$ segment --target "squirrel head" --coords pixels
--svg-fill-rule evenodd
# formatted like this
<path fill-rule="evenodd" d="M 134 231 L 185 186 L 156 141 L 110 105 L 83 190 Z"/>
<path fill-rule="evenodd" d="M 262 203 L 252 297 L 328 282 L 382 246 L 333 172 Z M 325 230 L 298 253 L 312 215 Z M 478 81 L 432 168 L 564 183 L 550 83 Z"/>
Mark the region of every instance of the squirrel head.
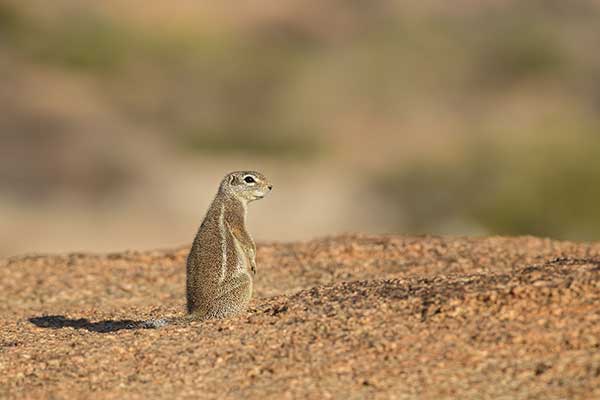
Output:
<path fill-rule="evenodd" d="M 246 203 L 263 198 L 272 188 L 272 186 L 265 176 L 259 172 L 253 171 L 235 171 L 226 175 L 221 183 L 219 190 L 225 194 L 231 195 L 240 200 L 241 202 Z"/>

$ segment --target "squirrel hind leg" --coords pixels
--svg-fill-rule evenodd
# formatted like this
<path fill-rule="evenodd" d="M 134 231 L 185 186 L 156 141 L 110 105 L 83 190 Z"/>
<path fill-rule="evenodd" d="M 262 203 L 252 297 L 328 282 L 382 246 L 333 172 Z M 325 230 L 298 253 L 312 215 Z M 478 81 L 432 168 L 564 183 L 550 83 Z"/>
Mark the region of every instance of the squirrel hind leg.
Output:
<path fill-rule="evenodd" d="M 248 275 L 244 274 L 231 281 L 229 285 L 230 289 L 229 289 L 218 297 L 213 300 L 211 309 L 207 314 L 207 318 L 226 318 L 240 313 L 245 310 L 251 298 L 252 292 L 252 280 Z"/>

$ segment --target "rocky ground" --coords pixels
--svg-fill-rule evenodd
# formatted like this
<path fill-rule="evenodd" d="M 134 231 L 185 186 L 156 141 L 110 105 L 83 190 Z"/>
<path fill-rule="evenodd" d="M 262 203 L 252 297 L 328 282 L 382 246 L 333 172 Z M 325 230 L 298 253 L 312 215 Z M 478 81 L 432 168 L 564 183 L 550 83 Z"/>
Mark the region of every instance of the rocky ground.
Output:
<path fill-rule="evenodd" d="M 174 323 L 158 329 L 139 329 L 137 321 L 182 315 L 184 306 L 184 266 L 187 249 L 98 255 L 84 254 L 16 257 L 0 261 L 2 300 L 0 304 L 0 398 L 211 398 L 393 398 L 402 399 L 479 398 L 600 399 L 600 243 L 570 243 L 528 237 L 469 239 L 465 238 L 345 236 L 292 244 L 260 244 L 255 299 L 247 313 L 233 319 L 207 322 Z"/>

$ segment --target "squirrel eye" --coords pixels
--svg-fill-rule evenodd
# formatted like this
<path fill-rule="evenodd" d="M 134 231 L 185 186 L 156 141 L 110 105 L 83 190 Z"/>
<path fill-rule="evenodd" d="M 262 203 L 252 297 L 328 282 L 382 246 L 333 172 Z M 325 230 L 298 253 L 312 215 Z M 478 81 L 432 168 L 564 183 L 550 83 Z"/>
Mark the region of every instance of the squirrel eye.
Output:
<path fill-rule="evenodd" d="M 254 178 L 250 176 L 246 176 L 244 179 L 245 182 L 248 183 L 255 183 L 255 179 Z"/>

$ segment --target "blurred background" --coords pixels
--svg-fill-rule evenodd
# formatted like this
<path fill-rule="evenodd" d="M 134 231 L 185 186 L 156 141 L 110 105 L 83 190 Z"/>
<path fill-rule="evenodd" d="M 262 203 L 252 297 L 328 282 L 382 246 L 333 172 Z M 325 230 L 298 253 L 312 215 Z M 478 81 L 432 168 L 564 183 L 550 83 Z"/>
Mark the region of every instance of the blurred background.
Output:
<path fill-rule="evenodd" d="M 259 169 L 272 178 L 275 191 L 266 199 L 250 206 L 249 227 L 257 240 L 297 240 L 344 232 L 482 235 L 529 234 L 576 240 L 600 240 L 600 2 L 596 0 L 494 1 L 351 1 L 275 0 L 224 2 L 132 0 L 0 0 L 0 257 L 26 252 L 97 251 L 166 247 L 190 243 L 223 174 L 234 169 Z"/>

